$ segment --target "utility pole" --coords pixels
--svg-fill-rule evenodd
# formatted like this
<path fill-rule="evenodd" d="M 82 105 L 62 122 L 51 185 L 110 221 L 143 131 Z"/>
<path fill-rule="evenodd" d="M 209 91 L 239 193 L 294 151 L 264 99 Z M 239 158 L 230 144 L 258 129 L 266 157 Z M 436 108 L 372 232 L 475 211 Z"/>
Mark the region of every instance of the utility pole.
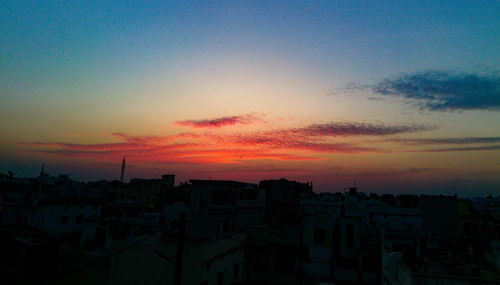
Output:
<path fill-rule="evenodd" d="M 174 285 L 181 285 L 182 274 L 183 258 L 184 244 L 185 240 L 186 218 L 186 214 L 187 213 L 184 212 L 180 213 L 180 220 L 178 236 L 178 240 L 176 258 L 175 266 L 174 279 Z"/>

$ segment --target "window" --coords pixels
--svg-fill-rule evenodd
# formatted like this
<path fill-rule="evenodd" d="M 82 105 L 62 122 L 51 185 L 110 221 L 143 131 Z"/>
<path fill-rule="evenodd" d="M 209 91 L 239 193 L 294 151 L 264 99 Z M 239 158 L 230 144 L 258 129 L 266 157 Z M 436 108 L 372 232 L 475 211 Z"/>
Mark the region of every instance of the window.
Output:
<path fill-rule="evenodd" d="M 217 272 L 217 285 L 223 285 L 224 283 L 224 274 L 223 272 L 219 272 L 218 274 Z"/>
<path fill-rule="evenodd" d="M 82 224 L 83 219 L 83 215 L 78 215 L 77 217 L 76 215 L 75 222 L 77 224 Z"/>
<path fill-rule="evenodd" d="M 211 193 L 212 197 L 212 203 L 215 205 L 232 205 L 236 199 L 236 192 L 224 191 L 214 191 Z"/>
<path fill-rule="evenodd" d="M 238 279 L 239 275 L 239 264 L 234 264 L 233 267 L 233 275 L 234 279 Z"/>
<path fill-rule="evenodd" d="M 354 248 L 354 228 L 352 224 L 348 224 L 347 226 L 346 224 L 346 247 L 350 249 Z"/>
<path fill-rule="evenodd" d="M 314 236 L 315 240 L 315 244 L 318 245 L 322 245 L 326 244 L 326 230 L 321 228 L 317 228 L 316 227 Z"/>
<path fill-rule="evenodd" d="M 252 200 L 257 199 L 258 195 L 258 191 L 255 191 L 249 190 L 244 192 L 245 194 L 243 199 L 248 200 Z"/>
<path fill-rule="evenodd" d="M 61 216 L 60 220 L 60 224 L 63 225 L 67 225 L 69 220 L 69 217 L 67 216 Z"/>
<path fill-rule="evenodd" d="M 341 257 L 342 265 L 346 268 L 348 268 L 353 269 L 358 268 L 358 258 L 356 257 L 343 257 L 342 259 Z"/>

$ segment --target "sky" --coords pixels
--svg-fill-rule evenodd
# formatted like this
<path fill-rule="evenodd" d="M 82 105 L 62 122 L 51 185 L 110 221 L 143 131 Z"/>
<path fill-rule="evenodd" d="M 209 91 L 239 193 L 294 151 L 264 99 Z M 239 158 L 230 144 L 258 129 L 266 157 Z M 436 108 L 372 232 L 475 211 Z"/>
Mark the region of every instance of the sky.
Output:
<path fill-rule="evenodd" d="M 500 186 L 500 1 L 488 1 L 146 1 L 2 1 L 0 9 L 0 172 L 13 171 L 15 176 L 34 176 L 39 174 L 42 162 L 50 174 L 68 174 L 77 180 L 119 179 L 122 157 L 127 161 L 125 180 L 136 177 L 155 178 L 167 173 L 175 173 L 177 182 L 193 179 L 228 179 L 255 183 L 261 180 L 282 178 L 313 183 L 315 191 L 341 192 L 355 182 L 361 191 L 380 193 L 434 193 L 470 196 L 499 194 Z"/>

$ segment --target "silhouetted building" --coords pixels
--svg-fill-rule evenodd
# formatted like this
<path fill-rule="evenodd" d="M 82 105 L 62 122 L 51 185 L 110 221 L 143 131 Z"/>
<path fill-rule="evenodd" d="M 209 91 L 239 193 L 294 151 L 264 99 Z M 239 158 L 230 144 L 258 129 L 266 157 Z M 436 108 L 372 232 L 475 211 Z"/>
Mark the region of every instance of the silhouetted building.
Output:
<path fill-rule="evenodd" d="M 116 198 L 119 200 L 127 200 L 136 201 L 141 204 L 148 207 L 153 208 L 161 209 L 163 206 L 161 202 L 166 200 L 169 192 L 174 189 L 175 175 L 163 175 L 161 179 L 143 179 L 137 178 L 131 179 L 129 183 L 124 184 L 116 190 Z"/>
<path fill-rule="evenodd" d="M 460 240 L 458 207 L 458 200 L 456 196 L 439 196 L 421 195 L 421 201 L 423 224 L 423 229 L 436 233 L 443 242 L 452 242 L 456 243 Z"/>
<path fill-rule="evenodd" d="M 265 190 L 266 196 L 266 218 L 269 223 L 274 224 L 298 225 L 300 220 L 300 207 L 299 200 L 303 197 L 309 197 L 313 195 L 312 184 L 293 181 L 289 181 L 285 179 L 281 179 L 279 180 L 264 180 L 259 183 L 259 188 Z"/>
<path fill-rule="evenodd" d="M 189 189 L 191 215 L 208 226 L 216 229 L 217 235 L 221 235 L 225 233 L 232 233 L 239 232 L 247 227 L 263 224 L 265 200 L 264 192 L 256 187 L 258 185 L 234 181 L 218 180 L 190 180 L 191 185 Z"/>
<path fill-rule="evenodd" d="M 42 231 L 28 226 L 17 224 L 0 226 L 0 268 L 2 282 L 7 282 L 4 284 L 13 284 L 19 282 L 35 282 L 35 276 L 44 276 L 52 271 L 56 261 L 58 243 L 56 239 L 51 237 Z"/>

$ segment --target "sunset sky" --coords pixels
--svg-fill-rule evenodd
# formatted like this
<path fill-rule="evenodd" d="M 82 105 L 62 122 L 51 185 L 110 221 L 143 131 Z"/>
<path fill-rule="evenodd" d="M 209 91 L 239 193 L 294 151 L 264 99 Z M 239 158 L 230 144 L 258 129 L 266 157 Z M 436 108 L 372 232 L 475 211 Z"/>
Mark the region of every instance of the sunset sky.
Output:
<path fill-rule="evenodd" d="M 472 195 L 499 194 L 500 187 L 500 1 L 457 1 L 248 1 L 210 1 L 206 2 L 134 1 L 3 1 L 0 6 L 0 172 L 14 171 L 15 176 L 39 175 L 41 163 L 50 174 L 69 174 L 77 180 L 119 179 L 122 157 L 127 159 L 126 179 L 137 177 L 155 178 L 166 173 L 177 174 L 177 182 L 192 179 L 226 179 L 250 182 L 281 178 L 313 182 L 315 191 L 342 191 L 356 180 L 361 192 L 432 193 Z"/>

